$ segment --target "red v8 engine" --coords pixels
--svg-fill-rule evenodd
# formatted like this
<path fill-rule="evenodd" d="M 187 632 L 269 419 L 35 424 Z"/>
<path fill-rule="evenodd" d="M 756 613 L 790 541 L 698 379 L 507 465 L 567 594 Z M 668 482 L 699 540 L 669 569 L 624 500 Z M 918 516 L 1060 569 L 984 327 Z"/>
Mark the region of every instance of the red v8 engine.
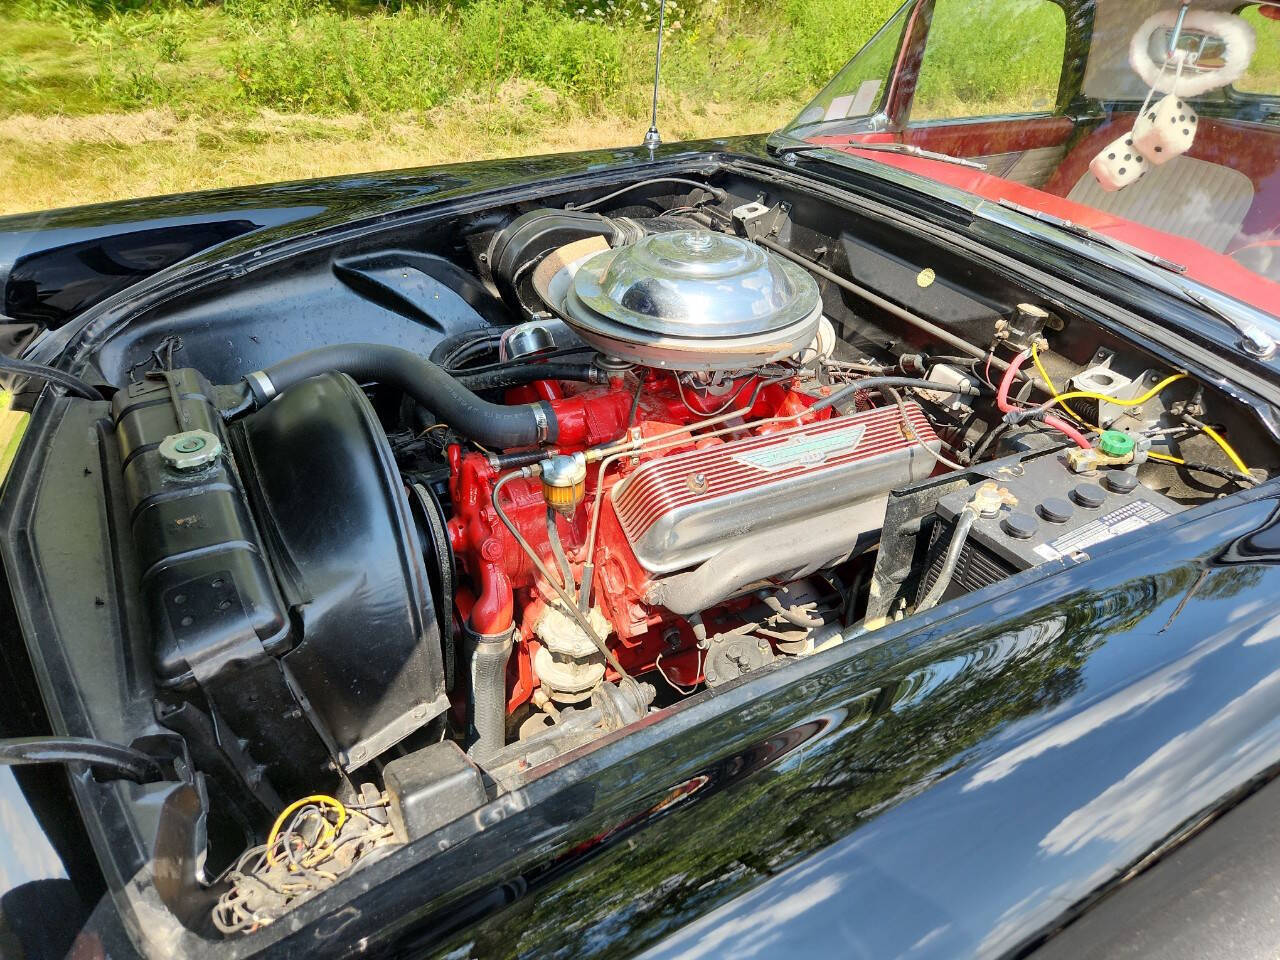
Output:
<path fill-rule="evenodd" d="M 471 644 L 472 683 L 477 692 L 495 680 L 475 673 L 504 670 L 504 702 L 475 705 L 475 726 L 481 745 L 497 752 L 515 720 L 525 745 L 569 707 L 589 701 L 607 711 L 642 712 L 657 692 L 649 685 L 617 682 L 656 669 L 674 689 L 721 683 L 782 656 L 802 654 L 839 639 L 839 629 L 821 630 L 829 570 L 878 541 L 889 490 L 930 475 L 941 444 L 914 401 L 874 408 L 867 393 L 841 396 L 811 361 L 829 358 L 835 339 L 823 318 L 817 286 L 806 272 L 741 238 L 702 230 L 662 230 L 613 247 L 600 236 L 572 241 L 547 252 L 518 296 L 539 299 L 543 314 L 506 335 L 506 359 L 553 347 L 557 326 L 600 350 L 598 384 L 566 383 L 551 377 L 507 390 L 508 403 L 544 402 L 553 454 L 544 449 L 477 452 L 451 446 L 449 542 L 475 589 L 459 593 L 458 610 Z"/>
<path fill-rule="evenodd" d="M 444 878 L 425 921 L 443 950 L 462 932 L 433 920 L 464 902 L 447 890 L 494 814 L 600 787 L 606 791 L 535 839 L 589 854 L 616 849 L 663 812 L 765 769 L 848 724 L 740 719 L 826 675 L 855 694 L 917 665 L 911 620 L 953 622 L 1061 571 L 1068 591 L 1092 582 L 1081 566 L 1118 539 L 1275 475 L 1277 460 L 1263 396 L 1208 380 L 1209 364 L 1135 345 L 1121 320 L 1129 290 L 1105 324 L 1036 272 L 973 248 L 996 235 L 943 245 L 943 223 L 801 190 L 809 167 L 767 183 L 746 158 L 722 157 L 713 176 L 654 176 L 667 159 L 601 177 L 537 179 L 477 199 L 423 189 L 375 223 L 348 219 L 188 260 L 68 323 L 57 370 L 32 364 L 32 421 L 2 492 L 12 621 L 22 634 L 12 678 L 31 737 L 7 740 L 9 762 L 64 762 L 105 877 L 159 956 L 213 934 L 254 936 L 247 952 L 301 943 L 387 878 L 393 904 L 403 883 Z M 1028 711 L 1053 705 L 1076 633 L 1036 638 L 1029 668 L 978 677 L 984 690 L 1023 689 Z M 658 748 L 678 772 L 630 793 L 593 774 Z M 516 841 L 531 832 L 512 819 L 481 858 L 545 863 Z M 1138 551 L 1115 551 L 1099 569 L 1117 592 Z M 945 690 L 923 705 L 928 723 L 955 724 Z M 397 949 L 406 930 L 369 926 L 374 943 Z M 689 725 L 713 715 L 723 751 Z M 874 705 L 897 715 L 901 696 Z"/>

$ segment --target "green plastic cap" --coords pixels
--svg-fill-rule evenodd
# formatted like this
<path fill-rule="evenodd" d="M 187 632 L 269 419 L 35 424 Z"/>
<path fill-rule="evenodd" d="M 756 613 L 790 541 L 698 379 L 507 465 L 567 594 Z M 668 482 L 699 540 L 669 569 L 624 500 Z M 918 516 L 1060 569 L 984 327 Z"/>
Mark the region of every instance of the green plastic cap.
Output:
<path fill-rule="evenodd" d="M 1122 457 L 1132 453 L 1134 446 L 1134 440 L 1130 435 L 1121 431 L 1111 430 L 1104 430 L 1098 442 L 1098 448 L 1101 453 L 1111 457 Z"/>

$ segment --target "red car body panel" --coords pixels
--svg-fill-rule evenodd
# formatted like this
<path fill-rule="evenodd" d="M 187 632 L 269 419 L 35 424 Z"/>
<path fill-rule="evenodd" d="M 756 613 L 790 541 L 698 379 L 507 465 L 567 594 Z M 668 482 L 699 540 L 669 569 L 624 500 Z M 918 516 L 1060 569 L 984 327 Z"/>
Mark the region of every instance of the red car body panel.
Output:
<path fill-rule="evenodd" d="M 862 158 L 890 165 L 992 201 L 1006 200 L 1064 219 L 1186 266 L 1186 276 L 1261 309 L 1280 314 L 1280 285 L 1242 266 L 1226 254 L 1216 252 L 1189 238 L 1171 234 L 1074 202 L 1052 192 L 996 177 L 975 169 L 926 158 L 858 150 L 847 136 L 811 137 L 812 141 Z M 1081 162 L 1076 158 L 1084 157 L 1082 168 L 1086 170 L 1094 137 L 1114 138 L 1124 131 L 1120 121 L 1113 121 L 1098 128 L 1071 151 L 1050 183 L 1075 183 L 1068 166 Z M 1276 220 L 1280 183 L 1274 175 L 1255 186 L 1255 200 L 1245 225 L 1262 216 Z M 987 153 L 997 152 L 990 144 L 1004 142 L 990 135 L 1001 121 L 971 126 L 965 125 L 974 143 L 982 142 Z M 903 140 L 924 147 L 928 141 L 941 145 L 943 131 L 959 132 L 961 125 L 931 128 L 931 136 L 920 139 L 921 127 L 909 132 Z M 1214 143 L 1192 153 L 1220 163 L 1215 154 L 1231 148 Z M 1018 149 L 1016 132 L 1025 122 L 1021 120 L 1010 126 L 1009 149 Z M 900 139 L 892 134 L 875 134 L 864 137 L 870 142 Z M 1249 168 L 1261 171 L 1264 164 L 1255 158 Z M 1238 155 L 1232 155 L 1230 165 L 1239 168 Z M 1268 139 L 1280 146 L 1280 136 L 1271 135 Z M 1045 118 L 1068 124 L 1067 118 Z M 1254 242 L 1280 242 L 1277 238 Z M 1257 140 L 1251 132 L 1249 142 Z M 1123 123 L 1132 124 L 1131 116 Z"/>

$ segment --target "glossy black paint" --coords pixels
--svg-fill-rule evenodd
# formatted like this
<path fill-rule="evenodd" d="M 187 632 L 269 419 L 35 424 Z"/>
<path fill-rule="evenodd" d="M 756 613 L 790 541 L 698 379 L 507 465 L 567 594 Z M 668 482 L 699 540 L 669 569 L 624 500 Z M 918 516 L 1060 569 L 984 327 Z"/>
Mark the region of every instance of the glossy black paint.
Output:
<path fill-rule="evenodd" d="M 917 629 L 892 629 L 861 651 L 852 644 L 729 687 L 604 745 L 465 819 L 367 869 L 368 890 L 343 904 L 332 894 L 299 908 L 297 931 L 267 928 L 254 944 L 277 956 L 342 956 L 356 943 L 374 956 L 729 956 L 995 956 L 1030 948 L 1066 920 L 1274 773 L 1280 763 L 1280 628 L 1272 600 L 1280 583 L 1280 514 L 1272 491 L 1197 510 L 1069 569 L 1031 571 L 1004 585 L 952 602 Z M 203 956 L 206 946 L 192 939 L 182 951 Z"/>
<path fill-rule="evenodd" d="M 648 165 L 730 149 L 763 155 L 763 137 L 672 145 L 651 153 L 645 149 L 614 149 L 374 173 L 131 200 L 0 217 L 0 314 L 53 329 L 134 283 L 214 250 L 223 256 L 350 223 L 369 220 L 456 197 L 555 178 Z"/>
<path fill-rule="evenodd" d="M 993 955 L 1028 948 L 1218 809 L 1274 774 L 1280 761 L 1275 705 L 1280 667 L 1273 599 L 1279 586 L 1280 529 L 1273 489 L 1186 513 L 1151 536 L 1136 536 L 1069 570 L 1041 568 L 939 608 L 934 615 L 709 693 L 589 752 L 564 758 L 542 779 L 368 869 L 361 892 L 341 889 L 299 908 L 291 923 L 224 946 L 188 935 L 168 948 L 178 955 L 384 956 L 618 956 L 646 950 L 653 956 L 789 955 L 916 956 Z M 643 150 L 545 158 L 145 201 L 50 215 L 0 221 L 0 270 L 24 256 L 156 227 L 167 217 L 235 217 L 257 226 L 152 276 L 157 283 L 281 244 L 484 191 L 609 168 L 611 173 L 712 155 L 674 146 L 651 161 Z M 0 812 L 11 836 L 66 835 L 66 796 L 41 801 L 28 792 Z M 132 953 L 117 898 L 101 901 L 83 933 L 83 948 L 109 957 Z M 40 344 L 40 356 L 55 357 L 97 323 L 109 324 L 126 291 L 107 298 Z M 98 881 L 65 839 L 50 843 L 64 883 L 78 884 L 78 904 L 91 904 Z M 5 874 L 0 908 L 29 903 L 47 877 L 39 871 Z M 32 421 L 37 440 L 51 410 L 43 404 Z M 20 652 L 21 638 L 13 624 L 4 647 Z M 759 141 L 734 145 L 750 154 Z"/>
<path fill-rule="evenodd" d="M 1045 580 L 1041 571 L 972 596 L 977 606 L 883 641 L 858 655 L 840 649 L 679 712 L 679 736 L 654 728 L 632 736 L 648 741 L 636 756 L 596 759 L 599 775 L 483 832 L 420 873 L 462 881 L 452 870 L 464 860 L 491 862 L 500 881 L 468 886 L 469 915 L 422 908 L 425 923 L 456 931 L 438 950 L 474 956 L 612 956 L 647 948 L 652 956 L 995 956 L 1025 946 L 1213 810 L 1274 773 L 1280 760 L 1280 626 L 1270 599 L 1279 585 L 1276 502 L 1260 500 L 1207 510 Z M 536 849 L 503 870 L 498 851 L 520 835 L 536 837 Z M 394 942 L 400 948 L 434 937 L 404 932 Z M 591 839 L 563 821 L 583 814 Z M 614 756 L 638 745 L 630 741 L 601 750 Z M 375 923 L 394 913 L 370 902 Z"/>
<path fill-rule="evenodd" d="M 1280 918 L 1273 909 L 1280 880 L 1280 782 L 1271 781 L 1151 868 L 1104 899 L 1055 936 L 1034 954 L 1036 960 L 1097 960 L 1104 958 L 1161 957 L 1170 960 L 1207 960 L 1214 957 L 1235 960 L 1272 960 L 1280 934 Z"/>
<path fill-rule="evenodd" d="M 57 327 L 86 308 L 152 274 L 189 257 L 196 252 L 255 229 L 253 221 L 236 219 L 228 220 L 199 220 L 189 223 L 138 230 L 73 242 L 42 252 L 25 254 L 16 259 L 4 286 L 3 312 L 15 320 L 33 322 L 49 328 Z"/>

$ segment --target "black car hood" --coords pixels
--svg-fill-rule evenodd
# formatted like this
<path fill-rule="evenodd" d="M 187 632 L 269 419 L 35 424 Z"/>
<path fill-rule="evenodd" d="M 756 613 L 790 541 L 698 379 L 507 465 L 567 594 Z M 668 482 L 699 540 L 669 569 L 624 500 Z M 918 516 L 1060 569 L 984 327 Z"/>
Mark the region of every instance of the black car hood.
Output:
<path fill-rule="evenodd" d="M 677 144 L 652 150 L 636 147 L 507 159 L 291 182 L 122 201 L 0 218 L 0 316 L 48 330 L 61 327 L 91 307 L 149 277 L 204 255 L 228 256 L 234 252 L 466 195 L 585 173 L 634 168 L 723 151 L 764 155 L 763 136 Z"/>

